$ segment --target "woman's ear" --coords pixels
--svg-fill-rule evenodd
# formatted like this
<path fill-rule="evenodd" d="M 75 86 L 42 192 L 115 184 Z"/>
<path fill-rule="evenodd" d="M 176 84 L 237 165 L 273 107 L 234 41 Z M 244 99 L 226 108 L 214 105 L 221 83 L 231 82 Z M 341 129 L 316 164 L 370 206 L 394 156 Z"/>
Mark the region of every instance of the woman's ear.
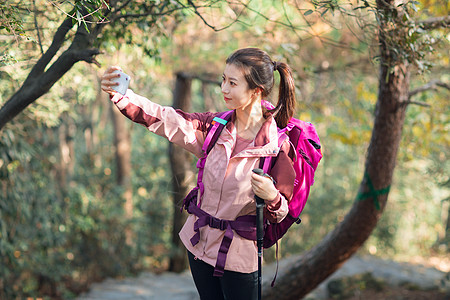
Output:
<path fill-rule="evenodd" d="M 254 89 L 254 94 L 258 96 L 262 95 L 262 89 L 259 87 L 258 87 Z"/>
<path fill-rule="evenodd" d="M 262 97 L 262 89 L 258 87 L 254 89 L 251 97 L 253 100 L 254 101 L 259 101 Z"/>

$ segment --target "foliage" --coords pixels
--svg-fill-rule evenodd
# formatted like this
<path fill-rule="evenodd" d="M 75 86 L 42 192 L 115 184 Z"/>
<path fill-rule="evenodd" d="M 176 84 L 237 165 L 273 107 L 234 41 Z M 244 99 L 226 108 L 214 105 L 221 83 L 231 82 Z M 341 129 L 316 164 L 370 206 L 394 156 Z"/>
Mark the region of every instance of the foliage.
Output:
<path fill-rule="evenodd" d="M 70 101 L 76 108 L 62 114 L 54 109 L 49 115 L 60 115 L 60 120 L 53 122 L 51 118 L 34 120 L 25 115 L 6 129 L 0 143 L 2 196 L 0 202 L 0 250 L 2 258 L 0 272 L 1 298 L 24 297 L 34 297 L 45 294 L 55 297 L 69 298 L 83 290 L 90 282 L 108 276 L 127 275 L 145 267 L 160 268 L 165 248 L 169 240 L 170 209 L 169 178 L 166 167 L 168 158 L 157 154 L 166 152 L 167 144 L 137 129 L 134 136 L 135 150 L 133 163 L 136 175 L 133 180 L 136 211 L 134 217 L 129 221 L 123 217 L 122 189 L 117 187 L 114 180 L 115 169 L 113 152 L 110 151 L 112 137 L 111 124 L 102 129 L 94 115 L 83 115 L 86 106 L 106 118 L 110 110 L 105 107 L 95 110 L 95 93 L 89 92 L 90 99 L 84 98 L 84 89 L 93 87 L 80 85 L 72 99 L 61 99 L 56 101 Z M 61 163 L 60 134 L 66 123 L 79 128 L 72 137 L 75 147 L 74 168 L 68 186 L 61 185 L 59 178 L 62 174 L 57 166 Z M 86 129 L 95 128 L 100 139 L 94 149 L 87 150 Z M 125 244 L 125 229 L 131 226 L 138 237 L 132 247 Z M 146 148 L 138 147 L 146 134 Z M 61 82 L 61 88 L 69 82 Z M 147 164 L 141 165 L 143 157 Z M 42 103 L 38 109 L 44 111 Z"/>
<path fill-rule="evenodd" d="M 76 0 L 72 3 L 71 1 L 62 1 L 62 5 L 65 2 L 74 7 L 67 14 L 73 17 L 73 24 L 78 23 L 78 25 L 83 24 L 88 31 L 89 31 L 87 24 L 88 20 L 93 19 L 99 22 L 105 21 L 105 17 L 103 13 L 104 10 L 110 9 L 108 2 L 110 1 L 100 0 Z"/>
<path fill-rule="evenodd" d="M 112 138 L 111 125 L 104 124 L 108 117 L 110 109 L 97 100 L 98 86 L 92 84 L 98 81 L 98 75 L 92 69 L 82 65 L 73 69 L 73 76 L 63 78 L 48 95 L 43 97 L 21 115 L 19 119 L 6 127 L 2 134 L 0 169 L 2 189 L 0 199 L 0 249 L 2 259 L 0 263 L 0 298 L 4 299 L 46 296 L 69 298 L 85 289 L 91 282 L 110 276 L 127 275 L 145 267 L 162 268 L 170 234 L 170 195 L 167 187 L 170 181 L 167 172 L 167 158 L 158 154 L 166 152 L 167 144 L 153 138 L 149 141 L 144 154 L 133 155 L 135 169 L 139 171 L 134 180 L 136 195 L 135 200 L 136 212 L 131 221 L 123 217 L 122 197 L 123 191 L 115 186 L 114 177 L 115 172 L 114 156 L 111 150 Z M 25 78 L 28 64 L 5 65 L 0 72 L 2 82 L 0 103 L 4 103 Z M 26 62 L 30 54 L 39 54 L 39 45 L 34 41 L 19 42 L 14 54 L 20 62 Z M 75 148 L 70 153 L 72 165 L 67 184 L 63 183 L 61 169 L 65 159 L 63 145 L 72 142 Z M 125 228 L 133 228 L 137 239 L 132 246 L 124 244 Z M 51 29 L 58 24 L 43 18 L 39 20 Z M 134 139 L 136 144 L 142 142 L 142 131 L 135 131 L 140 134 Z M 146 156 L 147 168 L 141 166 L 142 156 Z M 55 12 L 50 7 L 49 18 Z M 161 203 L 161 197 L 168 200 Z M 132 148 L 142 150 L 141 146 Z M 141 85 L 150 83 L 146 80 Z"/>
<path fill-rule="evenodd" d="M 0 4 L 0 30 L 5 30 L 10 33 L 19 34 L 23 33 L 23 26 L 21 18 L 17 7 L 13 5 L 12 1 L 8 0 Z"/>
<path fill-rule="evenodd" d="M 23 24 L 20 13 L 18 9 L 15 5 L 12 5 L 11 0 L 7 0 L 0 4 L 0 34 L 4 31 L 10 34 L 12 34 L 15 40 L 19 40 L 19 36 L 24 35 Z M 15 57 L 8 53 L 0 50 L 0 66 L 16 62 Z"/>

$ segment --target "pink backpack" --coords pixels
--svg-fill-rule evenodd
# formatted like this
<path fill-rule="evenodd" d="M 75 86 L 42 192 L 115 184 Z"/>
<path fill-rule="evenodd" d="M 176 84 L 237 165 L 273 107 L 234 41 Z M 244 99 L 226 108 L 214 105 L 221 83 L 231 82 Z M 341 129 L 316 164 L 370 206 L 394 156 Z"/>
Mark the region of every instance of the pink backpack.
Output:
<path fill-rule="evenodd" d="M 318 165 L 322 157 L 320 141 L 317 133 L 314 127 L 311 123 L 302 121 L 291 117 L 286 127 L 282 129 L 278 128 L 279 146 L 288 138 L 291 145 L 295 150 L 296 156 L 294 159 L 294 168 L 296 176 L 294 182 L 293 195 L 288 205 L 289 211 L 287 216 L 279 223 L 274 223 L 266 221 L 264 231 L 263 247 L 268 248 L 276 244 L 276 252 L 277 266 L 275 275 L 271 284 L 273 288 L 278 272 L 278 240 L 283 237 L 290 227 L 295 223 L 300 224 L 301 222 L 300 215 L 304 208 L 309 195 L 310 189 L 314 182 L 314 175 Z M 275 158 L 269 157 L 261 158 L 260 166 L 264 172 L 270 175 L 270 171 L 271 161 Z M 269 109 L 274 109 L 273 105 L 269 102 L 263 100 L 262 104 Z"/>
<path fill-rule="evenodd" d="M 286 218 L 279 223 L 273 223 L 267 222 L 265 227 L 264 244 L 264 248 L 268 248 L 275 244 L 287 231 L 291 227 L 294 222 L 298 224 L 301 222 L 300 215 L 307 201 L 309 195 L 310 189 L 314 182 L 314 174 L 322 157 L 320 142 L 318 135 L 314 127 L 311 123 L 302 121 L 294 118 L 291 118 L 286 127 L 278 130 L 280 143 L 288 138 L 295 151 L 297 157 L 294 160 L 294 168 L 296 175 L 292 199 L 289 203 L 289 212 Z M 263 158 L 262 167 L 263 171 L 270 175 L 270 169 L 271 163 L 266 162 L 266 160 L 270 161 L 274 158 Z"/>

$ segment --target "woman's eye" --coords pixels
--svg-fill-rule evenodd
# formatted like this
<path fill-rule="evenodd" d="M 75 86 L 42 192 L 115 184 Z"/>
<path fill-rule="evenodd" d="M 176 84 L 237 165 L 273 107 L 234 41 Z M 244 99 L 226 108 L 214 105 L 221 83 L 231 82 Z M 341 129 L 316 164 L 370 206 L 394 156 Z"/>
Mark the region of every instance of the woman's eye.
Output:
<path fill-rule="evenodd" d="M 230 82 L 230 85 L 235 86 L 237 84 L 234 82 Z"/>

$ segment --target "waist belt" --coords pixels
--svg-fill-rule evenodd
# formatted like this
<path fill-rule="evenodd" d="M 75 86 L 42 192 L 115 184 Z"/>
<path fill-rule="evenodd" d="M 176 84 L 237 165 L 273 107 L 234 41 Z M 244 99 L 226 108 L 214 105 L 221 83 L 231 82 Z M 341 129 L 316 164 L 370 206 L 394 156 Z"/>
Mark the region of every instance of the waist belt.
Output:
<path fill-rule="evenodd" d="M 256 240 L 256 215 L 247 215 L 236 218 L 236 220 L 225 220 L 214 217 L 198 207 L 192 200 L 187 207 L 188 212 L 197 216 L 198 218 L 194 224 L 195 235 L 190 240 L 192 245 L 194 246 L 200 241 L 200 228 L 207 226 L 225 231 L 225 233 L 220 246 L 213 275 L 219 277 L 223 275 L 225 266 L 226 259 L 234 234 L 233 230 L 241 236 L 250 240 Z"/>

